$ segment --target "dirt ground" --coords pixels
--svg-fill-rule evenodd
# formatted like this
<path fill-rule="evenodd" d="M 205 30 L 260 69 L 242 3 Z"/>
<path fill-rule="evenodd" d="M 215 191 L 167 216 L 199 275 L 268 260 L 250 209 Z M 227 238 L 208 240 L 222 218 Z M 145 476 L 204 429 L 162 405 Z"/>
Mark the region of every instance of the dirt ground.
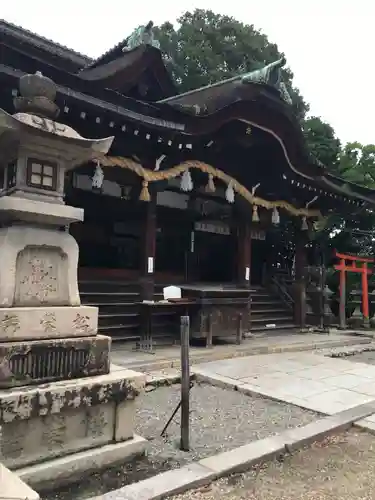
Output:
<path fill-rule="evenodd" d="M 307 500 L 373 500 L 375 496 L 375 436 L 354 429 L 346 433 L 331 437 L 320 443 L 316 443 L 311 447 L 284 457 L 282 461 L 275 461 L 253 469 L 247 473 L 235 475 L 219 480 L 205 488 L 176 496 L 173 500 L 290 500 L 294 499 Z"/>

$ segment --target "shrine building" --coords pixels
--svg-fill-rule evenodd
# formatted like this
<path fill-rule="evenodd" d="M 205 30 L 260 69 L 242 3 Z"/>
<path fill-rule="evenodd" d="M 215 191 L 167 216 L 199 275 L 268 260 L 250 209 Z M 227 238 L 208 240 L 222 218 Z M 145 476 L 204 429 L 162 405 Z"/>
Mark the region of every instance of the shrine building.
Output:
<path fill-rule="evenodd" d="M 80 292 L 82 303 L 99 306 L 99 331 L 116 339 L 136 341 L 142 329 L 142 301 L 160 301 L 164 286 L 179 285 L 186 299 L 194 303 L 190 312 L 193 336 L 230 336 L 239 326 L 244 333 L 297 328 L 308 324 L 304 270 L 309 263 L 308 248 L 313 233 L 323 226 L 332 213 L 350 214 L 375 205 L 375 192 L 336 177 L 309 153 L 303 133 L 281 74 L 285 60 L 276 61 L 261 69 L 179 95 L 177 87 L 166 67 L 160 47 L 152 32 L 152 23 L 140 28 L 95 60 L 17 26 L 0 21 L 0 108 L 14 114 L 14 101 L 19 94 L 19 79 L 24 75 L 39 72 L 57 84 L 56 104 L 60 109 L 59 122 L 73 128 L 84 137 L 100 138 L 115 136 L 109 153 L 67 174 L 65 180 L 65 202 L 85 210 L 85 220 L 67 228 L 78 242 Z M 177 303 L 168 307 L 154 307 L 150 313 L 155 337 L 173 340 L 181 309 Z M 31 158 L 26 181 L 29 186 L 49 190 L 56 185 L 56 167 Z M 2 197 L 16 190 L 16 165 L 3 165 Z M 287 222 L 293 234 L 284 230 Z"/>

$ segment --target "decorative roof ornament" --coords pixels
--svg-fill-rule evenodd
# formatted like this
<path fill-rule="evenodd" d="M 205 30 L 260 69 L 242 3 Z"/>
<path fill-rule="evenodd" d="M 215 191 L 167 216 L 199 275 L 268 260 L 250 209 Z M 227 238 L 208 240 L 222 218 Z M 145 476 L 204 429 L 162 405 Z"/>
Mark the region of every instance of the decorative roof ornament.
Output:
<path fill-rule="evenodd" d="M 154 47 L 160 50 L 160 45 L 159 41 L 155 39 L 153 31 L 153 21 L 149 21 L 148 25 L 140 26 L 134 30 L 127 40 L 127 44 L 123 47 L 122 52 L 126 52 L 136 48 L 142 45 L 149 45 Z"/>
<path fill-rule="evenodd" d="M 276 61 L 275 61 L 260 69 L 244 74 L 241 79 L 243 83 L 250 83 L 263 84 L 271 86 L 278 90 L 282 99 L 289 104 L 292 104 L 292 100 L 282 79 L 281 68 L 286 64 L 286 60 L 284 57 Z"/>

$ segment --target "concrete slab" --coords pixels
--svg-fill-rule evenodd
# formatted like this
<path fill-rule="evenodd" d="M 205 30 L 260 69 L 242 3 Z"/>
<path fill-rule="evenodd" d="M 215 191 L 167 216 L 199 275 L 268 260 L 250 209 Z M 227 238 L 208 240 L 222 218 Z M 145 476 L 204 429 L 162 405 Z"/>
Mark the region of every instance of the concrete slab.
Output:
<path fill-rule="evenodd" d="M 139 482 L 91 499 L 89 500 L 155 500 L 167 497 L 171 495 L 177 494 L 188 489 L 194 488 L 208 484 L 214 479 L 214 472 L 199 463 L 192 463 L 181 468 L 172 470 L 155 476 L 146 480 Z"/>
<path fill-rule="evenodd" d="M 18 469 L 14 471 L 22 481 L 37 489 L 41 487 L 71 483 L 75 478 L 79 479 L 83 474 L 87 474 L 91 471 L 100 470 L 120 462 L 124 462 L 131 459 L 132 457 L 141 455 L 146 451 L 148 440 L 136 435 L 132 439 L 114 444 L 107 445 L 82 452 L 72 454 L 35 465 Z"/>
<path fill-rule="evenodd" d="M 204 459 L 200 460 L 200 464 L 214 471 L 216 478 L 233 473 L 243 471 L 248 469 L 254 464 L 266 461 L 282 455 L 285 451 L 285 441 L 282 434 L 275 436 L 260 440 L 251 443 L 223 453 Z"/>
<path fill-rule="evenodd" d="M 312 353 L 283 353 L 242 358 L 240 364 L 234 359 L 224 363 L 219 361 L 197 365 L 192 370 L 197 379 L 225 387 L 231 387 L 248 394 L 259 394 L 277 400 L 293 404 L 325 414 L 329 415 L 372 401 L 375 395 L 375 371 L 373 366 L 346 360 L 327 357 Z"/>
<path fill-rule="evenodd" d="M 190 354 L 191 364 L 195 364 L 218 360 L 225 361 L 234 358 L 238 360 L 245 356 L 253 356 L 254 361 L 260 354 L 301 352 L 316 349 L 332 349 L 338 347 L 343 347 L 363 345 L 371 345 L 372 339 L 368 338 L 360 338 L 344 334 L 324 334 L 308 333 L 300 334 L 295 332 L 288 335 L 278 336 L 267 335 L 265 338 L 247 339 L 240 345 L 233 344 L 216 346 L 212 349 L 200 348 L 191 348 Z M 116 343 L 112 348 L 111 360 L 115 363 L 128 368 L 143 371 L 154 371 L 169 368 L 175 368 L 180 366 L 180 350 L 178 346 L 158 349 L 152 357 L 148 353 L 136 352 L 127 344 Z"/>

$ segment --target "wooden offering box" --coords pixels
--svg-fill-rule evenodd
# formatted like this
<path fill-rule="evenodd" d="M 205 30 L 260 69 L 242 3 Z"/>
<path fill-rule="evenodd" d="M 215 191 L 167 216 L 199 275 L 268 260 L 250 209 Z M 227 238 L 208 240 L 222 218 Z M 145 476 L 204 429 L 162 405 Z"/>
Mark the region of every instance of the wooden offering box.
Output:
<path fill-rule="evenodd" d="M 190 309 L 190 325 L 191 337 L 196 338 L 206 338 L 207 345 L 211 345 L 213 337 L 231 337 L 236 338 L 239 343 L 242 339 L 243 333 L 250 328 L 250 316 L 251 290 L 242 288 L 215 286 L 194 285 L 194 286 L 182 286 L 182 296 L 187 299 L 194 301 L 194 305 Z"/>

